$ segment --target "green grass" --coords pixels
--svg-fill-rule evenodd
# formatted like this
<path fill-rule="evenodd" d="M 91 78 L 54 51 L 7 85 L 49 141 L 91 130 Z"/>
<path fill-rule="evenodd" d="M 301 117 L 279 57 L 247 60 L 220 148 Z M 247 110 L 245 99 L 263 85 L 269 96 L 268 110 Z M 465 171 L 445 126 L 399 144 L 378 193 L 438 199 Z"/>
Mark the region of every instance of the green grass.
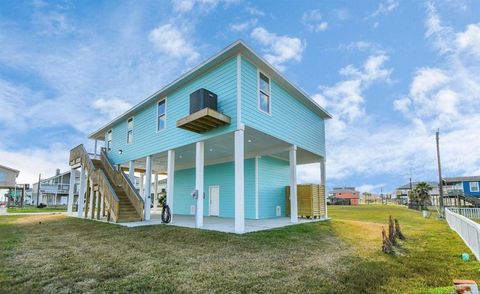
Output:
<path fill-rule="evenodd" d="M 33 206 L 31 207 L 26 207 L 22 208 L 16 207 L 11 207 L 7 208 L 7 212 L 10 213 L 30 213 L 49 212 L 66 212 L 66 207 L 50 207 L 38 208 Z"/>
<path fill-rule="evenodd" d="M 421 218 L 420 213 L 393 206 L 333 207 L 329 210 L 332 221 L 298 225 L 268 231 L 239 235 L 229 234 L 169 226 L 157 226 L 129 228 L 57 215 L 0 216 L 0 293 L 89 292 L 211 292 L 342 293 L 452 293 L 452 279 L 457 278 L 480 280 L 479 263 L 461 261 L 460 254 L 469 251 L 458 236 L 442 221 Z M 381 227 L 386 225 L 389 213 L 397 217 L 408 240 L 403 243 L 407 255 L 395 257 L 381 253 Z"/>

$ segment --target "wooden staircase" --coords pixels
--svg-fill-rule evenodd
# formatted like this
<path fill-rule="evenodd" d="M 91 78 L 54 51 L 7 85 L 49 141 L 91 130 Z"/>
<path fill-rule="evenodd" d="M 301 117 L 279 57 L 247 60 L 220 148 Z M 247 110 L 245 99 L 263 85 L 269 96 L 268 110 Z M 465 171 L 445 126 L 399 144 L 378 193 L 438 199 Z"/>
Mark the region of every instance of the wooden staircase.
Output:
<path fill-rule="evenodd" d="M 104 150 L 100 153 L 100 158 L 91 158 L 82 145 L 80 145 L 71 150 L 70 155 L 70 166 L 81 164 L 82 167 L 86 169 L 89 176 L 89 180 L 93 182 L 95 189 L 101 193 L 105 202 L 107 221 L 122 222 L 143 221 L 143 210 L 144 204 L 142 199 L 130 181 L 122 171 L 118 171 L 113 168 Z"/>

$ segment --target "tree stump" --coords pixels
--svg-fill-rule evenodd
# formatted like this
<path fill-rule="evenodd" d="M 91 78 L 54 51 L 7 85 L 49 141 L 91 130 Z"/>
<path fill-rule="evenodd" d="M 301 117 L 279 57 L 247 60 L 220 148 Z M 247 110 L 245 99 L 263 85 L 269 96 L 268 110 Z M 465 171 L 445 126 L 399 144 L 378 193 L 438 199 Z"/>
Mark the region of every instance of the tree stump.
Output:
<path fill-rule="evenodd" d="M 404 240 L 406 239 L 401 230 L 401 228 L 397 219 L 394 219 L 395 225 L 395 237 L 399 238 L 400 240 Z"/>
<path fill-rule="evenodd" d="M 388 238 L 390 242 L 392 245 L 396 245 L 396 238 L 394 222 L 392 217 L 390 214 L 389 219 L 389 227 Z"/>
<path fill-rule="evenodd" d="M 382 238 L 383 242 L 382 249 L 383 252 L 389 254 L 393 252 L 393 245 L 389 239 L 386 232 L 384 227 L 382 227 Z"/>

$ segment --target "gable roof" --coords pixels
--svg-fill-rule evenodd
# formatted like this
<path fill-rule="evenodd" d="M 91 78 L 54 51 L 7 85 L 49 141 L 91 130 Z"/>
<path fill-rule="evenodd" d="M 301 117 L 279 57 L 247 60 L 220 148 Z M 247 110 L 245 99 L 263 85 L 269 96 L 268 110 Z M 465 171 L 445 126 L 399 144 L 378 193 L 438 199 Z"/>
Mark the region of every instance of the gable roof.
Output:
<path fill-rule="evenodd" d="M 18 177 L 18 176 L 20 172 L 20 171 L 6 166 L 0 165 L 0 168 L 2 168 L 13 172 L 17 174 L 16 176 Z"/>
<path fill-rule="evenodd" d="M 426 181 L 426 183 L 432 187 L 432 188 L 437 187 L 438 187 L 438 182 L 432 181 Z M 410 183 L 408 183 L 406 184 L 396 188 L 396 190 L 405 189 L 410 189 Z M 419 182 L 412 182 L 412 187 L 415 187 Z"/>
<path fill-rule="evenodd" d="M 461 182 L 476 181 L 480 181 L 480 176 L 465 176 L 463 177 L 455 177 L 443 178 L 443 181 L 447 183 Z"/>
<path fill-rule="evenodd" d="M 227 47 L 223 50 L 196 67 L 187 72 L 158 91 L 142 101 L 89 135 L 89 139 L 103 139 L 106 132 L 117 122 L 125 119 L 157 99 L 167 95 L 211 69 L 225 61 L 227 59 L 240 54 L 259 67 L 260 67 L 274 80 L 280 84 L 295 97 L 300 100 L 306 105 L 316 112 L 322 119 L 329 119 L 333 117 L 307 94 L 302 90 L 287 80 L 282 74 L 245 44 L 242 40 L 238 40 Z"/>

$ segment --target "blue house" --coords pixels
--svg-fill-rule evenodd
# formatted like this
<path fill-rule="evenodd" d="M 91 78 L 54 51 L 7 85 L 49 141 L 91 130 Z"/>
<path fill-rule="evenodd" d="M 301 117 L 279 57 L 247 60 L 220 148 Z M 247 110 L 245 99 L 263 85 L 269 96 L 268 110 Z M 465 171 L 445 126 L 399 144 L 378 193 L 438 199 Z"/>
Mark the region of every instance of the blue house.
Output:
<path fill-rule="evenodd" d="M 321 177 L 319 186 L 325 190 L 325 120 L 332 117 L 304 92 L 290 82 L 279 72 L 259 56 L 242 41 L 237 41 L 219 53 L 180 77 L 118 117 L 90 134 L 89 138 L 95 141 L 95 154 L 88 154 L 82 145 L 71 150 L 70 163 L 72 169 L 81 168 L 80 199 L 78 203 L 78 215 L 96 217 L 103 215 L 116 222 L 129 221 L 152 221 L 152 212 L 158 204 L 156 185 L 144 184 L 138 192 L 132 184 L 136 172 L 147 183 L 157 183 L 159 178 L 166 178 L 166 201 L 173 213 L 172 220 L 173 224 L 183 216 L 190 216 L 196 227 L 203 227 L 205 218 L 214 216 L 231 220 L 235 232 L 245 232 L 245 220 L 270 220 L 276 218 L 285 218 L 287 214 L 285 188 L 290 186 L 290 222 L 298 223 L 297 206 L 297 165 L 320 163 Z M 101 152 L 97 153 L 97 142 L 105 142 Z"/>
<path fill-rule="evenodd" d="M 480 176 L 468 176 L 464 177 L 458 177 L 444 178 L 445 188 L 448 190 L 460 191 L 464 193 L 462 194 L 468 196 L 480 197 Z"/>

